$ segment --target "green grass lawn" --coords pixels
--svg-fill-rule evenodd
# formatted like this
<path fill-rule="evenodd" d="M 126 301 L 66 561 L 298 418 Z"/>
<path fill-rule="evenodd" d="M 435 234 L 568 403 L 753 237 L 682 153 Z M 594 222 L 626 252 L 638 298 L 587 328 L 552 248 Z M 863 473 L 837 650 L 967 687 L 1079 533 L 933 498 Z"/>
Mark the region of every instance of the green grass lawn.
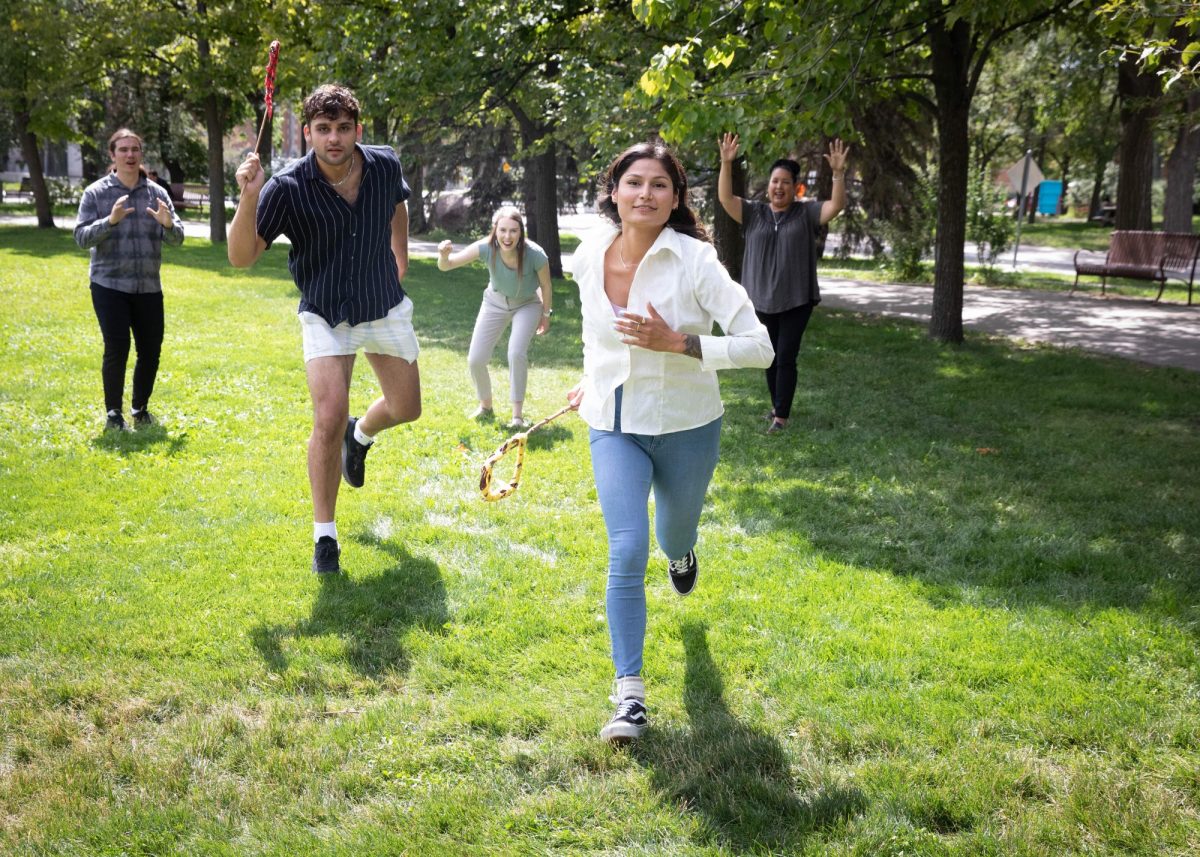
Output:
<path fill-rule="evenodd" d="M 369 459 L 366 488 L 341 492 L 344 577 L 319 581 L 311 572 L 310 504 L 303 456 L 311 416 L 283 247 L 249 273 L 230 270 L 222 249 L 197 240 L 165 252 L 167 335 L 153 406 L 163 425 L 131 435 L 102 434 L 100 342 L 86 287 L 87 259 L 66 232 L 0 227 L 0 420 L 0 853 L 11 855 L 637 854 L 642 855 L 1193 855 L 1200 846 L 1200 376 L 970 335 L 962 348 L 931 344 L 921 326 L 821 310 L 806 336 L 796 413 L 787 433 L 764 436 L 765 390 L 760 371 L 724 372 L 723 452 L 700 529 L 700 585 L 686 600 L 671 593 L 661 555 L 651 558 L 646 674 L 654 727 L 632 752 L 602 746 L 596 732 L 611 712 L 604 600 L 606 545 L 582 421 L 569 415 L 533 438 L 520 491 L 498 504 L 478 499 L 478 467 L 504 433 L 464 418 L 474 405 L 464 357 L 485 276 L 478 266 L 440 275 L 431 260 L 413 259 L 408 286 L 416 304 L 425 415 L 383 436 Z M 557 282 L 553 330 L 534 343 L 527 414 L 556 410 L 580 371 L 578 302 L 570 282 Z M 351 394 L 356 414 L 377 392 L 363 360 Z M 494 376 L 500 401 L 508 378 L 498 356 Z"/>

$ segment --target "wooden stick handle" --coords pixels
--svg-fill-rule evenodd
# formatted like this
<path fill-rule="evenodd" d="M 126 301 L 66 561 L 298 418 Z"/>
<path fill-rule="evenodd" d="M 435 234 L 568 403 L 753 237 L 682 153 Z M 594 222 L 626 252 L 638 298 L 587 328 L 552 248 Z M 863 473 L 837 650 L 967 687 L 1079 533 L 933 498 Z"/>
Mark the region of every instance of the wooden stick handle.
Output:
<path fill-rule="evenodd" d="M 253 151 L 257 154 L 262 144 L 263 134 L 269 120 L 269 114 L 265 111 L 256 140 L 256 144 Z"/>

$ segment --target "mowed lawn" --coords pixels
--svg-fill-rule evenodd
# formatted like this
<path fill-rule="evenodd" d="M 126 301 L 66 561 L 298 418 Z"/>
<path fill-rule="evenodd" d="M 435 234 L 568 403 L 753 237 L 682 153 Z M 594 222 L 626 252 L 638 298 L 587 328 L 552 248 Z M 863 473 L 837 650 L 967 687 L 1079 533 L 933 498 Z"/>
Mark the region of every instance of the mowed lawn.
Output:
<path fill-rule="evenodd" d="M 635 854 L 640 855 L 1194 855 L 1200 844 L 1200 376 L 974 336 L 958 349 L 928 342 L 923 327 L 819 310 L 805 342 L 795 417 L 786 434 L 764 436 L 765 387 L 760 371 L 722 373 L 726 407 L 722 455 L 701 526 L 699 589 L 685 600 L 671 593 L 661 555 L 651 557 L 646 671 L 654 727 L 635 750 L 616 751 L 598 741 L 612 676 L 603 607 L 607 542 L 591 479 L 586 427 L 572 414 L 532 438 L 520 491 L 498 504 L 479 500 L 479 465 L 506 433 L 465 418 L 474 405 L 464 357 L 486 272 L 477 267 L 440 275 L 431 260 L 414 260 L 407 286 L 415 301 L 425 415 L 385 435 L 369 458 L 366 488 L 341 492 L 344 576 L 320 581 L 311 573 L 311 512 L 304 460 L 310 414 L 284 246 L 249 273 L 230 270 L 221 247 L 194 240 L 165 252 L 167 336 L 153 408 L 162 426 L 118 437 L 101 433 L 100 340 L 87 289 L 87 259 L 66 233 L 0 227 L 0 852 L 9 855 Z M 534 344 L 527 414 L 556 411 L 581 369 L 578 304 L 572 283 L 558 280 L 553 330 Z M 370 369 L 360 360 L 351 399 L 356 414 L 377 394 Z M 508 377 L 498 353 L 493 378 L 502 404 Z"/>

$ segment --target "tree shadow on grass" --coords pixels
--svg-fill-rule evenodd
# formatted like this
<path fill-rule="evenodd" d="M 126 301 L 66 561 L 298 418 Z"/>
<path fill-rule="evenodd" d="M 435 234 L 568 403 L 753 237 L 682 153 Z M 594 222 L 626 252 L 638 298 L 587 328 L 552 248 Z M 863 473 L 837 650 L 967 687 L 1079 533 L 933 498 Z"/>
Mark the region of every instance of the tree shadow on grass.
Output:
<path fill-rule="evenodd" d="M 957 349 L 931 344 L 918 324 L 834 315 L 821 319 L 820 346 L 802 357 L 802 382 L 787 431 L 766 438 L 760 418 L 766 397 L 759 373 L 732 373 L 721 381 L 727 410 L 720 467 L 709 494 L 711 504 L 749 533 L 800 540 L 833 560 L 920 580 L 933 603 L 955 603 L 982 590 L 1009 603 L 1048 603 L 1065 610 L 1088 604 L 1140 610 L 1151 599 L 1194 628 L 1200 580 L 1188 556 L 1200 495 L 1194 478 L 1200 410 L 1196 375 L 1050 348 L 1026 347 L 973 335 Z"/>
<path fill-rule="evenodd" d="M 708 648 L 705 625 L 688 622 L 681 628 L 686 657 L 684 700 L 691 728 L 654 727 L 634 750 L 636 760 L 651 769 L 654 788 L 702 818 L 709 833 L 725 846 L 738 852 L 767 848 L 788 853 L 800 847 L 807 835 L 861 813 L 867 804 L 861 791 L 813 782 L 805 772 L 794 769 L 783 747 L 773 737 L 740 721 L 723 700 L 723 683 Z"/>
<path fill-rule="evenodd" d="M 377 548 L 390 556 L 394 562 L 376 576 L 357 578 L 345 572 L 321 577 L 319 590 L 310 615 L 291 626 L 261 625 L 251 631 L 252 642 L 272 671 L 282 672 L 288 668 L 288 659 L 282 643 L 289 639 L 337 635 L 346 641 L 346 657 L 351 667 L 363 675 L 377 677 L 389 672 L 406 672 L 410 661 L 401 641 L 409 629 L 418 628 L 439 632 L 448 620 L 445 590 L 438 566 L 429 560 L 414 556 L 398 544 L 366 533 L 353 536 L 355 541 Z"/>

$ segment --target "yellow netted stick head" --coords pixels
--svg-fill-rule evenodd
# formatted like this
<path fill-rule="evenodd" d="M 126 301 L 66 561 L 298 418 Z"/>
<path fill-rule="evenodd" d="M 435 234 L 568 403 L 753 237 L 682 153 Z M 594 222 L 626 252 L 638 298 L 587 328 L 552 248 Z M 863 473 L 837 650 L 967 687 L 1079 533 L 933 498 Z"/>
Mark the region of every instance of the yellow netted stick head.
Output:
<path fill-rule="evenodd" d="M 512 437 L 499 447 L 482 465 L 479 488 L 484 500 L 490 502 L 498 501 L 514 493 L 518 487 L 523 467 L 528 433 L 522 433 Z M 514 449 L 517 453 L 515 471 L 511 481 L 498 485 L 494 485 L 493 471 L 496 464 Z"/>

